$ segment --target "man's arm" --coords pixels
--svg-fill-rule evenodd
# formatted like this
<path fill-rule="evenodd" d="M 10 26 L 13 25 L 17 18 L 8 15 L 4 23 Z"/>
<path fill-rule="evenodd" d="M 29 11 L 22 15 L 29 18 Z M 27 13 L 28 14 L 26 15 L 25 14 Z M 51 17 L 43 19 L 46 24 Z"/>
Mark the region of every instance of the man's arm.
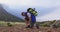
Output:
<path fill-rule="evenodd" d="M 29 17 L 29 22 L 31 22 L 31 14 L 29 13 L 27 13 L 28 19 Z"/>

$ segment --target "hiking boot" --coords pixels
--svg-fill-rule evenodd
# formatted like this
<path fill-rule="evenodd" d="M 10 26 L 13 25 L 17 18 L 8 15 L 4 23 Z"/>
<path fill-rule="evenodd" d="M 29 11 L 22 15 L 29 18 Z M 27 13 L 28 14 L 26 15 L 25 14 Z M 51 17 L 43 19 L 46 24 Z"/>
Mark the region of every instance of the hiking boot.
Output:
<path fill-rule="evenodd" d="M 39 29 L 39 26 L 36 26 L 37 29 Z"/>
<path fill-rule="evenodd" d="M 25 28 L 30 28 L 30 25 L 29 25 Z"/>

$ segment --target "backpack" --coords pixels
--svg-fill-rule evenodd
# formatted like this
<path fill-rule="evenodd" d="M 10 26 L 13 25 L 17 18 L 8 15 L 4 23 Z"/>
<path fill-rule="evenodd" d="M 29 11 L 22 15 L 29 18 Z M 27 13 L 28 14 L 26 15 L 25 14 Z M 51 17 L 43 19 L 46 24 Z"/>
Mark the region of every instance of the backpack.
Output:
<path fill-rule="evenodd" d="M 31 13 L 35 15 L 33 16 L 37 16 L 37 11 L 33 11 Z"/>
<path fill-rule="evenodd" d="M 28 7 L 28 11 L 33 14 L 35 15 L 33 16 L 37 16 L 37 11 L 33 10 L 35 9 L 29 8 Z"/>

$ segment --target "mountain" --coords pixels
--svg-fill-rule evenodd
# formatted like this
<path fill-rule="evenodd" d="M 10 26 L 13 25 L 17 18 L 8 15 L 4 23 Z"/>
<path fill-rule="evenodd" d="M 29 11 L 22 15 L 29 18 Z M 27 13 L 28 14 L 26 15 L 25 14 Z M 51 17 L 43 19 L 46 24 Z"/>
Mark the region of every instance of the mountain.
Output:
<path fill-rule="evenodd" d="M 1 4 L 0 5 L 0 21 L 14 21 L 12 22 L 17 21 L 24 21 L 22 19 L 15 16 L 9 13 L 5 10 Z"/>
<path fill-rule="evenodd" d="M 39 24 L 45 26 L 43 25 L 47 25 L 53 27 L 55 25 L 58 27 L 60 27 L 60 20 L 51 20 L 53 21 L 48 21 L 38 22 Z"/>

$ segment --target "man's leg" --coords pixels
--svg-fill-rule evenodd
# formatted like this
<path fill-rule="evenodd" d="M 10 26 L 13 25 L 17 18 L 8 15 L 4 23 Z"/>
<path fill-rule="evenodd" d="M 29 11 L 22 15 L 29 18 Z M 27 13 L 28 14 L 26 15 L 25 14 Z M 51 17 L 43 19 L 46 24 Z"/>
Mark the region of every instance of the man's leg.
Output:
<path fill-rule="evenodd" d="M 36 28 L 39 29 L 39 24 L 36 24 Z"/>
<path fill-rule="evenodd" d="M 25 22 L 27 28 L 28 25 L 28 22 L 25 18 Z"/>
<path fill-rule="evenodd" d="M 25 18 L 26 28 L 30 28 L 29 20 L 28 22 Z"/>
<path fill-rule="evenodd" d="M 30 24 L 30 28 L 33 28 L 35 23 L 36 22 L 31 22 Z"/>
<path fill-rule="evenodd" d="M 31 22 L 31 28 L 35 27 L 34 26 L 38 29 L 39 29 L 39 24 L 38 24 L 35 22 Z"/>
<path fill-rule="evenodd" d="M 30 28 L 30 24 L 31 23 L 27 22 L 27 27 L 25 28 Z"/>

